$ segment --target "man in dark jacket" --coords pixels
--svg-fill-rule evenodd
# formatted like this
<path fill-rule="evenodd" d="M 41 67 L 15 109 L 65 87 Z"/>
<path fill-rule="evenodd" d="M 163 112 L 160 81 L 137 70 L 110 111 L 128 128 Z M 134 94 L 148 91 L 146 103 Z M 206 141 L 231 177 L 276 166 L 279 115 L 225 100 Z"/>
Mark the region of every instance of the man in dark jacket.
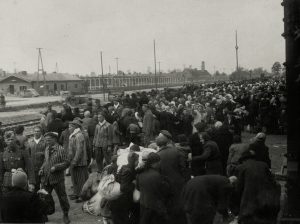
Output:
<path fill-rule="evenodd" d="M 161 174 L 168 178 L 173 188 L 174 197 L 172 199 L 173 202 L 170 208 L 170 222 L 175 224 L 176 223 L 184 224 L 186 221 L 183 213 L 182 212 L 182 203 L 180 195 L 183 187 L 189 178 L 185 163 L 184 155 L 183 155 L 174 147 L 167 145 L 169 141 L 165 135 L 159 135 L 156 139 L 156 144 L 160 147 L 157 153 L 161 159 Z"/>
<path fill-rule="evenodd" d="M 205 162 L 205 166 L 206 174 L 217 174 L 222 175 L 223 173 L 221 155 L 218 146 L 216 142 L 212 141 L 210 135 L 206 132 L 202 132 L 201 135 L 203 139 L 203 152 L 201 155 L 192 157 L 192 161 L 201 161 Z"/>
<path fill-rule="evenodd" d="M 200 138 L 200 133 L 204 131 L 206 127 L 206 124 L 202 122 L 200 122 L 195 125 L 197 132 L 192 135 L 189 141 L 189 144 L 191 148 L 192 157 L 195 157 L 201 155 L 203 152 L 203 144 Z M 193 160 L 191 161 L 192 175 L 195 176 L 204 175 L 205 173 L 205 162 L 201 160 Z"/>
<path fill-rule="evenodd" d="M 229 148 L 233 142 L 233 135 L 226 126 L 221 123 L 223 122 L 218 121 L 215 123 L 215 127 L 212 132 L 212 140 L 216 142 L 218 146 L 219 150 L 221 154 L 222 165 L 223 169 L 223 175 L 226 175 L 226 169 L 229 152 Z"/>
<path fill-rule="evenodd" d="M 276 223 L 276 219 L 280 208 L 280 193 L 281 195 L 280 185 L 276 184 L 276 183 L 266 163 L 264 162 L 254 160 L 256 159 L 255 155 L 253 151 L 247 151 L 242 154 L 240 161 L 243 163 L 236 168 L 236 173 L 238 178 L 237 185 L 237 195 L 240 200 L 239 206 L 240 204 L 239 219 L 240 223 L 245 224 L 272 223 Z"/>
<path fill-rule="evenodd" d="M 159 172 L 160 162 L 160 158 L 158 154 L 154 153 L 150 153 L 147 158 L 145 162 L 145 167 L 143 171 L 138 175 L 137 180 L 137 188 L 140 192 L 140 224 L 163 224 L 167 223 L 168 218 L 168 214 L 167 207 L 168 199 L 171 195 L 170 194 L 170 184 Z"/>
<path fill-rule="evenodd" d="M 21 169 L 13 170 L 12 177 L 12 190 L 3 194 L 0 201 L 1 215 L 2 221 L 6 223 L 43 223 L 47 220 L 45 220 L 49 206 L 53 205 L 52 203 L 48 203 L 52 200 L 50 195 L 45 191 L 38 191 L 44 195 L 45 200 L 41 200 L 41 199 L 37 193 L 34 193 L 27 190 L 27 176 L 25 172 Z"/>
<path fill-rule="evenodd" d="M 266 135 L 263 133 L 259 133 L 255 136 L 254 141 L 254 142 L 249 145 L 249 150 L 253 151 L 255 154 L 255 159 L 259 161 L 265 162 L 268 166 L 270 169 L 271 167 L 271 161 L 269 155 L 269 148 L 265 145 Z"/>
<path fill-rule="evenodd" d="M 184 209 L 189 224 L 211 224 L 213 223 L 216 212 L 218 212 L 223 215 L 224 219 L 228 217 L 227 209 L 229 204 L 229 196 L 232 189 L 231 181 L 232 183 L 237 179 L 233 178 L 229 179 L 225 177 L 218 175 L 204 175 L 202 176 L 198 176 L 190 180 L 186 185 L 183 190 L 182 196 L 184 203 Z"/>

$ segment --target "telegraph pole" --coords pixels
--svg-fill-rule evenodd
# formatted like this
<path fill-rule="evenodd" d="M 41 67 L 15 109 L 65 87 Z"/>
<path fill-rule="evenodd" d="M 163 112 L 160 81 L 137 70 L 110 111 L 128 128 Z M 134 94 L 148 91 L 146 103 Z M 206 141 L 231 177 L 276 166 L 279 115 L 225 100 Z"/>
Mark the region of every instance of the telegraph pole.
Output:
<path fill-rule="evenodd" d="M 161 61 L 158 62 L 159 68 L 158 67 L 159 70 L 159 75 L 161 73 L 160 68 Z"/>
<path fill-rule="evenodd" d="M 38 89 L 40 89 L 39 80 L 39 76 L 40 72 L 42 73 L 43 77 L 44 91 L 46 87 L 46 82 L 44 69 L 43 65 L 42 54 L 41 52 L 42 48 L 37 48 L 38 52 L 38 64 L 37 79 L 37 83 Z"/>
<path fill-rule="evenodd" d="M 238 48 L 237 34 L 237 30 L 236 33 L 235 37 L 236 43 L 236 47 L 235 45 L 236 53 L 236 70 L 237 72 L 239 68 L 238 59 L 238 52 L 239 46 Z"/>
<path fill-rule="evenodd" d="M 55 68 L 55 72 L 58 73 L 58 63 L 56 62 Z"/>
<path fill-rule="evenodd" d="M 118 57 L 114 58 L 116 59 L 116 66 L 117 70 L 116 75 L 118 75 L 119 68 L 118 67 L 118 62 L 119 58 Z"/>
<path fill-rule="evenodd" d="M 102 52 L 101 50 L 100 54 L 101 62 L 101 70 L 102 78 L 103 92 L 103 97 L 105 101 L 105 85 L 104 80 L 103 67 Z"/>
<path fill-rule="evenodd" d="M 111 74 L 111 66 L 109 64 L 109 74 Z"/>
<path fill-rule="evenodd" d="M 155 38 L 153 42 L 154 46 L 154 65 L 155 79 L 155 87 L 157 91 L 157 81 L 156 66 L 156 49 Z"/>

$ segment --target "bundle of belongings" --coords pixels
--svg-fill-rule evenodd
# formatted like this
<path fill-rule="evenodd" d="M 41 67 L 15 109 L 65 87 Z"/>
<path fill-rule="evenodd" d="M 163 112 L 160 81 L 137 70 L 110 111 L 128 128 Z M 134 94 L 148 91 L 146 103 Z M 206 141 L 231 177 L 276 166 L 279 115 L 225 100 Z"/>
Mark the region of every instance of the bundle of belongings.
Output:
<path fill-rule="evenodd" d="M 131 143 L 128 148 L 118 150 L 117 155 L 112 157 L 112 163 L 105 167 L 101 173 L 95 172 L 91 173 L 88 179 L 82 188 L 81 197 L 87 201 L 83 205 L 83 211 L 96 216 L 102 216 L 104 217 L 109 216 L 109 211 L 105 208 L 105 204 L 107 201 L 114 200 L 121 196 L 120 183 L 116 180 L 116 176 L 123 166 L 128 165 L 128 158 L 132 152 L 138 155 L 138 163 L 135 168 L 136 169 L 142 168 L 144 165 L 143 159 L 152 152 L 156 153 L 156 150 L 149 148 L 145 148 Z M 133 201 L 137 202 L 139 199 L 139 192 L 135 189 L 133 193 Z"/>

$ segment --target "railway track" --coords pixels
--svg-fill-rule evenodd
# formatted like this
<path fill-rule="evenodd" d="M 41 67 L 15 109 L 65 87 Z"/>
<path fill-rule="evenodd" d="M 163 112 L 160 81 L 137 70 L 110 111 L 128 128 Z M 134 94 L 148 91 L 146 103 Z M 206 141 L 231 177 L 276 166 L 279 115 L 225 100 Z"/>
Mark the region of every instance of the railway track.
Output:
<path fill-rule="evenodd" d="M 22 125 L 24 126 L 25 130 L 24 129 L 24 133 L 27 137 L 31 137 L 33 134 L 33 127 L 39 124 L 40 123 L 40 119 L 38 118 L 39 119 L 35 119 L 23 121 L 11 123 L 6 124 L 2 125 L 4 131 L 14 131 L 17 126 Z"/>

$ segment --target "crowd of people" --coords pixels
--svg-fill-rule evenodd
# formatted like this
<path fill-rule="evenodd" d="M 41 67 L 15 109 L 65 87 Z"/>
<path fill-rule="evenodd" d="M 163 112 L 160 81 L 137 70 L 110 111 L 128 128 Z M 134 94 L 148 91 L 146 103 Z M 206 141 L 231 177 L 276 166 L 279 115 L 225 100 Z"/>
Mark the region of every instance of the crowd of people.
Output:
<path fill-rule="evenodd" d="M 276 78 L 204 84 L 191 84 L 175 89 L 166 89 L 161 91 L 139 92 L 128 95 L 124 94 L 106 104 L 89 99 L 82 113 L 78 108 L 72 108 L 65 103 L 59 113 L 49 105 L 47 111 L 43 112 L 40 124 L 34 128 L 34 136 L 28 140 L 24 134 L 24 127 L 20 126 L 13 131 L 2 132 L 3 140 L 0 156 L 1 216 L 2 222 L 46 222 L 49 214 L 53 213 L 53 199 L 49 198 L 53 190 L 56 192 L 63 214 L 63 223 L 69 223 L 69 200 L 74 200 L 77 204 L 89 199 L 94 195 L 83 193 L 83 187 L 95 170 L 99 174 L 105 171 L 114 175 L 115 181 L 119 183 L 121 195 L 113 200 L 105 200 L 101 202 L 103 221 L 107 223 L 122 224 L 157 224 L 161 223 L 184 224 L 213 223 L 219 215 L 226 222 L 236 216 L 241 224 L 275 223 L 279 209 L 280 186 L 276 182 L 270 170 L 272 165 L 265 140 L 268 134 L 284 134 L 286 130 L 286 97 L 284 80 Z M 129 146 L 128 164 L 118 168 L 116 164 L 119 150 Z M 65 179 L 66 174 L 71 176 L 73 192 L 69 197 L 66 192 Z M 154 152 L 142 154 L 143 166 L 137 166 L 139 159 L 138 153 L 142 147 L 151 148 Z M 242 142 L 242 131 L 255 132 L 255 137 L 248 142 Z M 133 196 L 135 191 L 139 192 L 137 201 Z"/>

